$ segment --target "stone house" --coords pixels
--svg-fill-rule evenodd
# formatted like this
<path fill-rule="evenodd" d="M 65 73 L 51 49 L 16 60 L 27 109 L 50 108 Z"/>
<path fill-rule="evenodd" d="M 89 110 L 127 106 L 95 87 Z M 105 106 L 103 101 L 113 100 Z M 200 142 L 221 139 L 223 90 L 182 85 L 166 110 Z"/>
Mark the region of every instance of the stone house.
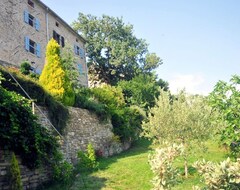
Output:
<path fill-rule="evenodd" d="M 33 70 L 37 73 L 41 73 L 45 62 L 45 56 L 46 46 L 49 40 L 53 38 L 58 42 L 61 47 L 69 46 L 73 50 L 76 60 L 76 67 L 79 72 L 80 85 L 88 86 L 88 81 L 86 60 L 85 53 L 85 47 L 84 47 L 86 40 L 77 33 L 60 17 L 40 0 L 0 0 L 0 60 L 18 66 L 24 61 L 31 63 Z"/>

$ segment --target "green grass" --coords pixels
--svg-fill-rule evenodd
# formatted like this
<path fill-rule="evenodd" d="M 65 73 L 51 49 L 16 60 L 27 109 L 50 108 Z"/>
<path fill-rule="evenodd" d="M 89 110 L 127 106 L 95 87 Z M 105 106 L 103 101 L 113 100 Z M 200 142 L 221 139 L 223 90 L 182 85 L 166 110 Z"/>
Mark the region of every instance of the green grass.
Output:
<path fill-rule="evenodd" d="M 148 163 L 148 155 L 151 150 L 150 142 L 146 140 L 141 140 L 135 143 L 131 149 L 121 154 L 108 158 L 103 158 L 99 160 L 100 163 L 99 170 L 92 172 L 86 172 L 78 174 L 71 187 L 64 187 L 60 185 L 54 186 L 46 190 L 66 189 L 75 190 L 150 190 L 152 187 L 151 180 L 153 176 Z M 219 148 L 217 143 L 213 141 L 209 141 L 207 144 L 208 150 L 203 153 L 197 151 L 190 156 L 189 161 L 189 166 L 194 162 L 204 157 L 204 159 L 218 162 L 226 159 L 226 150 Z M 176 190 L 191 190 L 193 185 L 201 185 L 199 175 L 198 177 L 197 172 L 193 167 L 189 167 L 189 175 L 190 174 L 188 179 L 185 179 L 183 173 L 183 160 L 179 159 L 175 164 L 179 167 L 182 172 L 182 182 L 173 189 Z"/>

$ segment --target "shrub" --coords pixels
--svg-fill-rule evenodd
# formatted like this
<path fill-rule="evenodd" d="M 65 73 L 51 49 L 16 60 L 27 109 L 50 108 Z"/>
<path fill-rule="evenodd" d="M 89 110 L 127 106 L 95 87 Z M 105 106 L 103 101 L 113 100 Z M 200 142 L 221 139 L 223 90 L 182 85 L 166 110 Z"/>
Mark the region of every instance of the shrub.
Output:
<path fill-rule="evenodd" d="M 151 170 L 153 171 L 155 177 L 153 178 L 152 182 L 154 186 L 153 190 L 165 190 L 172 189 L 170 188 L 179 183 L 179 178 L 178 180 L 179 175 L 179 171 L 175 168 L 173 166 L 173 162 L 183 151 L 183 145 L 179 145 L 173 144 L 173 145 L 162 148 L 160 148 L 156 149 L 154 154 L 150 155 L 149 156 L 149 162 L 151 166 Z"/>
<path fill-rule="evenodd" d="M 96 156 L 95 151 L 92 145 L 93 144 L 88 144 L 87 148 L 87 152 L 85 153 L 81 151 L 78 152 L 78 162 L 77 167 L 78 171 L 80 171 L 88 169 L 95 169 L 97 168 L 99 164 L 96 159 Z"/>
<path fill-rule="evenodd" d="M 58 182 L 65 184 L 69 184 L 70 183 L 73 176 L 73 169 L 74 169 L 72 164 L 66 161 L 62 161 L 60 162 L 59 162 L 53 166 L 53 179 Z"/>
<path fill-rule="evenodd" d="M 31 66 L 29 63 L 30 62 L 24 61 L 25 62 L 21 63 L 20 68 L 20 72 L 25 75 L 29 75 L 30 74 Z"/>
<path fill-rule="evenodd" d="M 14 153 L 14 151 L 11 156 L 10 171 L 10 177 L 9 181 L 11 189 L 12 190 L 22 190 L 23 188 L 22 182 L 21 179 L 20 170 L 18 162 Z"/>
<path fill-rule="evenodd" d="M 75 96 L 70 80 L 64 70 L 61 62 L 60 53 L 60 47 L 54 39 L 51 39 L 48 43 L 46 51 L 46 63 L 40 76 L 39 81 L 39 82 L 44 88 L 48 92 L 54 97 L 58 100 L 62 102 L 66 105 L 71 106 L 74 104 L 75 100 Z"/>
<path fill-rule="evenodd" d="M 229 157 L 227 160 L 225 160 L 219 164 L 214 163 L 210 162 L 206 162 L 205 160 L 195 162 L 193 166 L 195 167 L 203 178 L 206 185 L 206 187 L 202 189 L 216 190 L 223 189 L 232 190 L 236 190 L 240 189 L 240 159 L 237 159 L 237 162 L 232 162 Z"/>

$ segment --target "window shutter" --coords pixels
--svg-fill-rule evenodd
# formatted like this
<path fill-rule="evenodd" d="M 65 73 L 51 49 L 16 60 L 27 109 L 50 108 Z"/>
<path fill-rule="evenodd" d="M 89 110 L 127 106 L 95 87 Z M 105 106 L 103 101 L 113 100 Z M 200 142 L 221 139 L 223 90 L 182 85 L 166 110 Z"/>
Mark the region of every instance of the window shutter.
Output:
<path fill-rule="evenodd" d="M 39 19 L 35 18 L 35 27 L 38 32 L 40 29 L 40 23 Z"/>
<path fill-rule="evenodd" d="M 83 69 L 82 64 L 78 64 L 78 70 L 80 74 L 83 74 Z"/>
<path fill-rule="evenodd" d="M 83 50 L 84 49 L 80 48 L 80 57 L 83 58 Z"/>
<path fill-rule="evenodd" d="M 25 48 L 28 52 L 30 49 L 29 38 L 27 36 L 24 38 L 25 42 Z"/>
<path fill-rule="evenodd" d="M 53 29 L 53 39 L 57 40 L 56 39 L 56 33 Z"/>
<path fill-rule="evenodd" d="M 24 21 L 27 23 L 29 23 L 29 13 L 26 11 L 24 11 Z"/>
<path fill-rule="evenodd" d="M 37 57 L 41 57 L 41 47 L 39 43 L 37 43 L 36 46 L 36 53 Z"/>

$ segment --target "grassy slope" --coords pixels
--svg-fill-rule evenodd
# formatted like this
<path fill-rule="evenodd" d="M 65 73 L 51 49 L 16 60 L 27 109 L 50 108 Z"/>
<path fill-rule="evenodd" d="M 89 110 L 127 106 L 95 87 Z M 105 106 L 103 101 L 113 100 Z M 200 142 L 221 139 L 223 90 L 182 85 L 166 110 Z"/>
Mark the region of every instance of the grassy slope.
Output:
<path fill-rule="evenodd" d="M 150 190 L 152 186 L 150 181 L 153 176 L 148 163 L 148 155 L 151 150 L 149 142 L 145 140 L 141 140 L 134 145 L 131 149 L 119 155 L 108 158 L 104 158 L 99 160 L 100 164 L 99 170 L 91 173 L 81 173 L 81 175 L 78 175 L 74 183 L 71 188 L 67 188 L 60 185 L 53 187 L 47 190 L 65 189 L 78 190 L 145 190 Z M 204 157 L 207 160 L 217 161 L 218 162 L 224 160 L 226 157 L 226 151 L 219 148 L 216 142 L 211 141 L 206 145 L 210 148 L 204 153 L 196 152 L 190 157 L 189 162 L 189 166 L 195 161 Z M 193 185 L 197 185 L 200 183 L 200 179 L 196 172 L 195 168 L 189 167 L 189 174 L 190 172 L 189 178 L 174 188 L 174 189 L 179 190 L 191 190 Z M 183 176 L 183 160 L 179 159 L 176 164 L 181 170 Z"/>

